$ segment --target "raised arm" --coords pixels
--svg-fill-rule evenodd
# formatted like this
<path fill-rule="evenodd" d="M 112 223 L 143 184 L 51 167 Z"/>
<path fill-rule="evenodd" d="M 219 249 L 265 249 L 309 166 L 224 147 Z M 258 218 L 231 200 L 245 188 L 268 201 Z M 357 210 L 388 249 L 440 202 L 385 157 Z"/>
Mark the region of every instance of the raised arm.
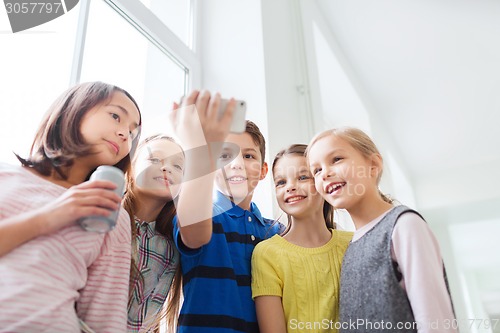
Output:
<path fill-rule="evenodd" d="M 179 229 L 183 244 L 189 248 L 196 249 L 208 243 L 212 235 L 212 208 L 213 204 L 212 195 L 214 183 L 214 172 L 216 168 L 216 160 L 220 152 L 221 145 L 228 133 L 234 110 L 235 104 L 234 99 L 229 103 L 223 116 L 219 119 L 217 113 L 220 102 L 220 94 L 211 96 L 209 92 L 202 92 L 194 91 L 188 97 L 184 99 L 181 106 L 175 105 L 171 118 L 175 132 L 185 152 L 185 165 L 183 182 L 176 207 Z"/>

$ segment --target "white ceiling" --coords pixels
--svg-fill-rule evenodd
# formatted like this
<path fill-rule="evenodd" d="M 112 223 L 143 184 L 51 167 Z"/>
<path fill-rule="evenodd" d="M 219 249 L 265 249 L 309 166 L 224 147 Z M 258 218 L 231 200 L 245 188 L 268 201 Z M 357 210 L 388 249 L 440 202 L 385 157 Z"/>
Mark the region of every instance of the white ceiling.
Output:
<path fill-rule="evenodd" d="M 415 177 L 460 166 L 472 165 L 500 158 L 500 137 L 497 133 L 500 122 L 500 1 L 434 0 L 407 1 L 403 0 L 352 0 L 346 1 L 318 0 L 340 47 L 373 103 L 399 145 L 407 166 Z"/>
<path fill-rule="evenodd" d="M 473 272 L 480 298 L 487 313 L 493 317 L 500 317 L 500 241 L 500 215 L 497 211 L 500 206 L 500 171 L 495 166 L 500 164 L 500 1 L 446 0 L 348 0 L 316 0 L 343 55 L 378 115 L 386 125 L 390 135 L 399 149 L 400 156 L 414 185 L 425 184 L 426 191 L 419 193 L 421 202 L 434 191 L 439 194 L 444 184 L 456 183 L 455 192 L 463 191 L 460 202 L 449 199 L 447 204 L 435 208 L 445 215 L 456 212 L 456 206 L 473 215 L 481 215 L 487 198 L 489 212 L 475 221 L 473 217 L 449 227 L 449 236 L 458 267 L 466 272 Z M 448 197 L 454 198 L 452 189 Z"/>

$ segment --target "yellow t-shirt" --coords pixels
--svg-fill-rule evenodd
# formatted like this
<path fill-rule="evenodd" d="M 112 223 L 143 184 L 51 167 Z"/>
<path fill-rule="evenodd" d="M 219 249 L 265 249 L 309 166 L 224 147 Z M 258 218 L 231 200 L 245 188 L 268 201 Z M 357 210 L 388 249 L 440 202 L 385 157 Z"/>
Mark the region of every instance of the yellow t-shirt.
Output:
<path fill-rule="evenodd" d="M 341 265 L 343 256 L 354 233 L 344 231 L 332 230 L 332 236 L 329 242 L 318 248 L 305 248 L 293 244 L 278 235 L 261 242 L 255 247 L 252 257 L 252 297 L 265 296 L 281 296 L 288 332 L 337 332 L 334 324 L 338 321 L 339 287 Z"/>

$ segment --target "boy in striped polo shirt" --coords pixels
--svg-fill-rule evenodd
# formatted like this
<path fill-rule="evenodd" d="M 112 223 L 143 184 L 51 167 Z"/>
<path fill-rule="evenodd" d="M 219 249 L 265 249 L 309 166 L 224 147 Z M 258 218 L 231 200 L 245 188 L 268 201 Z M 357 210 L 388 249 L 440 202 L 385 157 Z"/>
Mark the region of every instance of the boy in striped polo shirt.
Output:
<path fill-rule="evenodd" d="M 202 333 L 213 332 L 258 332 L 255 308 L 251 295 L 251 269 L 250 265 L 253 249 L 257 243 L 278 233 L 282 224 L 263 218 L 255 203 L 251 202 L 254 190 L 260 180 L 266 176 L 268 168 L 264 161 L 265 151 L 265 140 L 257 125 L 247 120 L 245 132 L 240 134 L 228 133 L 217 162 L 225 166 L 210 175 L 184 183 L 177 206 L 177 215 L 174 228 L 174 239 L 181 254 L 184 300 L 179 319 L 179 332 L 185 333 L 190 332 Z M 213 217 L 196 219 L 195 215 L 201 216 L 206 207 L 211 210 Z M 197 103 L 198 112 L 203 115 L 204 107 Z M 217 192 L 212 199 L 213 184 Z M 192 204 L 183 206 L 188 200 Z M 204 129 L 207 138 L 206 125 Z"/>

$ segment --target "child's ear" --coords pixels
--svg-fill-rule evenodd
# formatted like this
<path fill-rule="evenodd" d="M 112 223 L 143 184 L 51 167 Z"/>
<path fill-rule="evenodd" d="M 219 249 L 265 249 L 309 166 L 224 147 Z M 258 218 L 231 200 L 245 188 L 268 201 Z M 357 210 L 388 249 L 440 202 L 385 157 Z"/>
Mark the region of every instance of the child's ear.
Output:
<path fill-rule="evenodd" d="M 381 173 L 383 169 L 383 160 L 380 154 L 372 154 L 371 159 L 370 176 L 375 177 L 373 178 L 378 178 Z"/>
<path fill-rule="evenodd" d="M 265 162 L 264 161 L 261 168 L 261 172 L 259 180 L 263 180 L 266 176 L 268 172 L 268 164 Z"/>

